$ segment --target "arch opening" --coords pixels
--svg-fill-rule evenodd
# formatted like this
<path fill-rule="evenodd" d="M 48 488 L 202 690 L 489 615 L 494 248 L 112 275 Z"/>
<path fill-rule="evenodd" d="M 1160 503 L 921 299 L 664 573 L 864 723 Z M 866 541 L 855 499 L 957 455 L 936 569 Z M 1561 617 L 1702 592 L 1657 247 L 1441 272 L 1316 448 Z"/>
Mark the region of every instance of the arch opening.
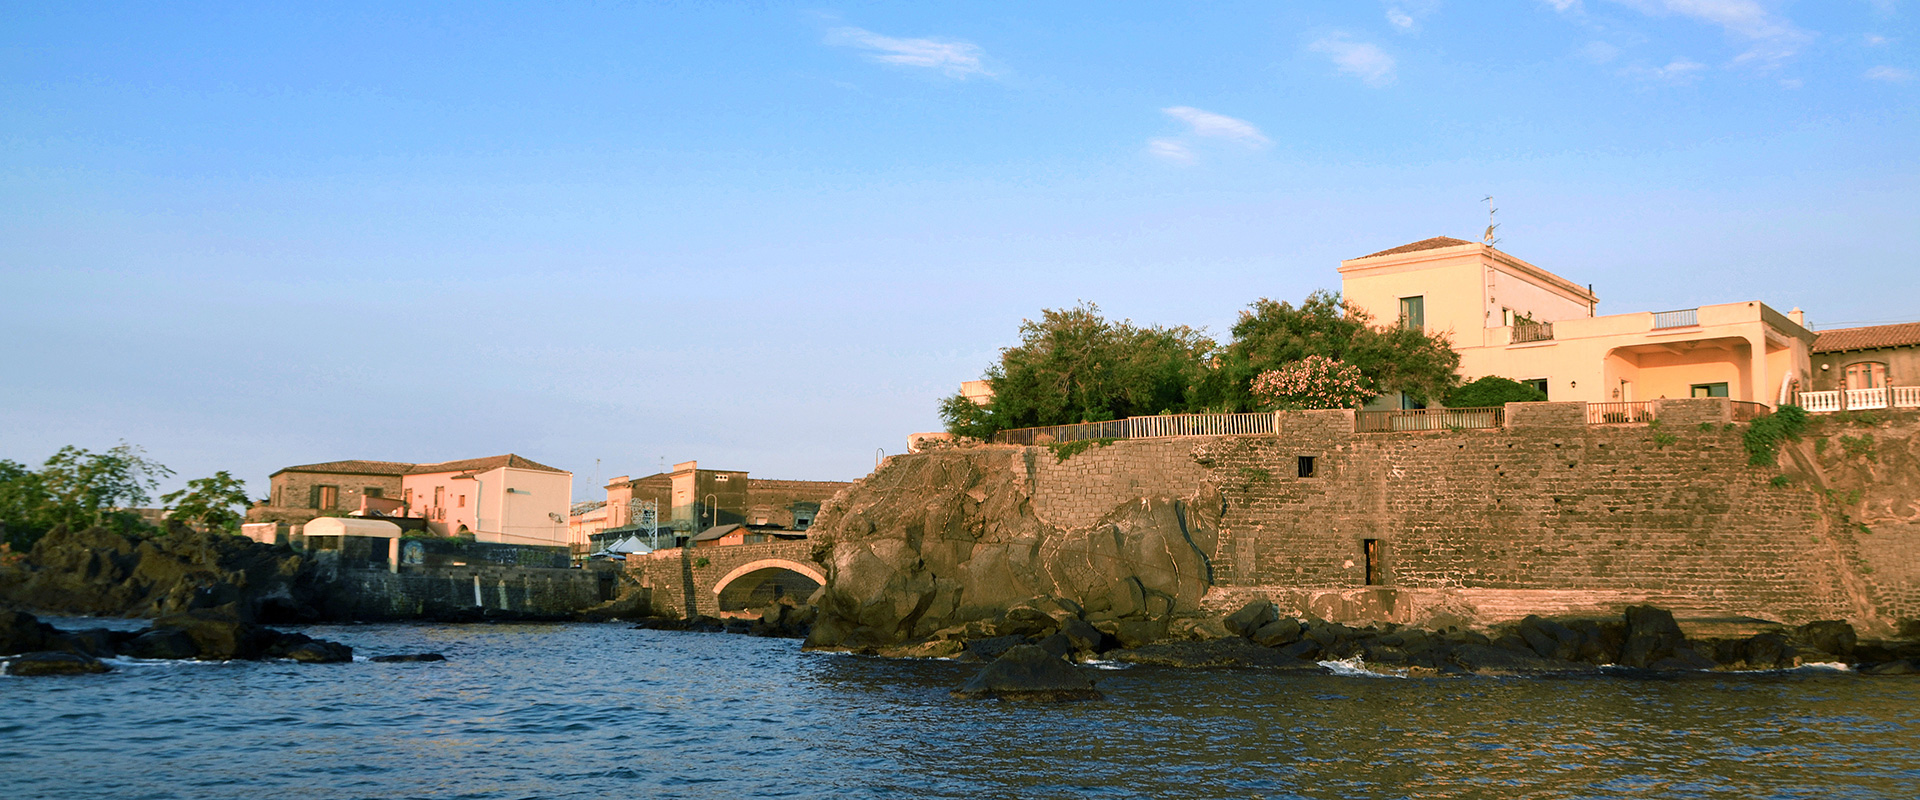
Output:
<path fill-rule="evenodd" d="M 735 612 L 760 608 L 786 597 L 796 603 L 805 603 L 822 584 L 816 571 L 799 564 L 790 562 L 760 561 L 734 571 L 715 587 L 719 611 L 724 612 Z"/>

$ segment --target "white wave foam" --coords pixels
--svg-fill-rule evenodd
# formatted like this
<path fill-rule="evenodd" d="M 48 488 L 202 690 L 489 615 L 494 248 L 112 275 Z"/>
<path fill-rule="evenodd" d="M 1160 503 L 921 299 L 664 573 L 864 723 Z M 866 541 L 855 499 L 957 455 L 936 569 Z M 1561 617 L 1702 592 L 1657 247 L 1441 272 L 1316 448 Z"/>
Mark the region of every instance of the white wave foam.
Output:
<path fill-rule="evenodd" d="M 1109 670 L 1116 670 L 1129 669 L 1134 665 L 1117 661 L 1096 659 L 1079 662 L 1084 666 L 1096 669 Z"/>
<path fill-rule="evenodd" d="M 1791 671 L 1820 671 L 1853 672 L 1852 667 L 1847 664 L 1839 662 L 1813 662 L 1803 664 Z"/>
<path fill-rule="evenodd" d="M 1367 667 L 1361 656 L 1357 654 L 1346 659 L 1334 660 L 1325 660 L 1316 662 L 1336 675 L 1342 676 L 1388 678 L 1403 678 L 1407 676 L 1396 674 L 1376 671 Z"/>

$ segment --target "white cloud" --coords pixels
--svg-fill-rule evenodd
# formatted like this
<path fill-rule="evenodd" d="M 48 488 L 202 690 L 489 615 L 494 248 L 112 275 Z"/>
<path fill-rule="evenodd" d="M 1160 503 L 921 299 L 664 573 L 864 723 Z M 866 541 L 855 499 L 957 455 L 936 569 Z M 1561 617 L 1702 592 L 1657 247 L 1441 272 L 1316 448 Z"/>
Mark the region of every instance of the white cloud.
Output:
<path fill-rule="evenodd" d="M 1887 44 L 1891 41 L 1888 37 L 1876 34 L 1868 34 L 1864 36 L 1864 41 L 1867 46 L 1883 46 Z"/>
<path fill-rule="evenodd" d="M 1564 13 L 1575 13 L 1583 10 L 1583 6 L 1581 0 L 1540 0 L 1544 4 L 1552 7 L 1557 11 Z"/>
<path fill-rule="evenodd" d="M 1721 27 L 1728 35 L 1749 41 L 1750 48 L 1735 59 L 1735 63 L 1754 63 L 1766 68 L 1795 55 L 1812 36 L 1753 0 L 1615 0 L 1650 15 L 1674 14 Z"/>
<path fill-rule="evenodd" d="M 1801 79 L 1793 78 L 1779 80 L 1779 85 L 1784 88 L 1789 89 L 1798 89 L 1803 88 L 1805 82 Z"/>
<path fill-rule="evenodd" d="M 1163 113 L 1190 124 L 1193 135 L 1204 137 L 1225 139 L 1258 148 L 1270 144 L 1270 140 L 1255 126 L 1247 121 L 1186 106 L 1178 106 L 1162 109 Z"/>
<path fill-rule="evenodd" d="M 1148 152 L 1152 155 L 1169 161 L 1185 164 L 1191 164 L 1196 160 L 1192 151 L 1185 144 L 1173 139 L 1157 138 L 1149 141 L 1148 146 Z"/>
<path fill-rule="evenodd" d="M 1620 52 L 1618 48 L 1606 42 L 1600 41 L 1593 41 L 1581 48 L 1578 52 L 1581 57 L 1595 64 L 1607 64 L 1617 58 Z"/>
<path fill-rule="evenodd" d="M 1881 65 L 1868 69 L 1863 76 L 1868 79 L 1889 82 L 1904 82 L 1913 80 L 1915 76 L 1912 71 L 1891 66 Z"/>
<path fill-rule="evenodd" d="M 854 47 L 869 51 L 868 57 L 883 63 L 937 70 L 950 77 L 962 79 L 975 75 L 990 76 L 995 74 L 982 63 L 982 51 L 977 45 L 963 41 L 926 38 L 904 39 L 885 36 L 855 27 L 841 27 L 829 32 L 826 41 L 830 45 Z"/>
<path fill-rule="evenodd" d="M 1311 43 L 1307 49 L 1327 55 L 1341 71 L 1356 76 L 1370 86 L 1381 87 L 1394 82 L 1396 62 L 1391 56 L 1373 44 L 1353 41 L 1344 33 L 1335 33 L 1321 38 Z"/>
<path fill-rule="evenodd" d="M 1390 25 L 1404 31 L 1411 31 L 1415 26 L 1414 18 L 1398 7 L 1389 7 L 1386 12 L 1386 17 Z"/>
<path fill-rule="evenodd" d="M 1641 78 L 1679 84 L 1690 83 L 1697 79 L 1700 72 L 1705 69 L 1705 65 L 1682 57 L 1676 57 L 1667 65 L 1655 68 L 1641 67 L 1629 67 L 1623 73 Z"/>

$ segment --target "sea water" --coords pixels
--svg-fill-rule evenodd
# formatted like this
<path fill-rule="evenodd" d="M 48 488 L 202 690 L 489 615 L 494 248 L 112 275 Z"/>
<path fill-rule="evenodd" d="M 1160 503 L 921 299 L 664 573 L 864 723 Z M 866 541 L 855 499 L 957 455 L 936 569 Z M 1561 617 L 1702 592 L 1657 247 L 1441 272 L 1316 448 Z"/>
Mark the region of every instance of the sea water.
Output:
<path fill-rule="evenodd" d="M 398 624 L 299 628 L 303 633 L 351 644 L 361 658 L 346 664 L 148 662 L 120 658 L 111 674 L 53 678 L 0 677 L 0 798 L 729 798 L 733 797 L 1064 798 L 1901 798 L 1920 797 L 1920 678 L 1866 676 L 1837 670 L 1667 675 L 1624 673 L 1570 677 L 1379 677 L 1360 662 L 1338 662 L 1322 674 L 1234 669 L 1109 668 L 1092 672 L 1106 700 L 1049 706 L 950 698 L 979 665 L 802 653 L 797 642 L 730 635 L 634 630 L 619 624 L 497 625 Z M 370 663 L 367 655 L 443 652 L 446 663 Z M 55 620 L 69 630 L 99 621 Z"/>

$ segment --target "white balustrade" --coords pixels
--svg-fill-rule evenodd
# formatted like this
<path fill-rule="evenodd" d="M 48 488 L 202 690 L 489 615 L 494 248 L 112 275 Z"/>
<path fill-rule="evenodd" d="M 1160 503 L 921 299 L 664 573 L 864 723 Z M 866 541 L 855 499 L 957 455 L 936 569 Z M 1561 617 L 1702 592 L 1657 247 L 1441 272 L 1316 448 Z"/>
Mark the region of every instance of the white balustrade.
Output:
<path fill-rule="evenodd" d="M 1851 389 L 1845 390 L 1845 405 L 1847 410 L 1883 409 L 1888 407 L 1888 392 L 1885 387 L 1868 389 Z"/>
<path fill-rule="evenodd" d="M 1920 386 L 1891 387 L 1893 398 L 1893 406 L 1899 408 L 1920 408 Z"/>
<path fill-rule="evenodd" d="M 1807 411 L 1813 413 L 1833 413 L 1841 410 L 1840 391 L 1803 391 L 1798 394 L 1798 404 Z"/>

